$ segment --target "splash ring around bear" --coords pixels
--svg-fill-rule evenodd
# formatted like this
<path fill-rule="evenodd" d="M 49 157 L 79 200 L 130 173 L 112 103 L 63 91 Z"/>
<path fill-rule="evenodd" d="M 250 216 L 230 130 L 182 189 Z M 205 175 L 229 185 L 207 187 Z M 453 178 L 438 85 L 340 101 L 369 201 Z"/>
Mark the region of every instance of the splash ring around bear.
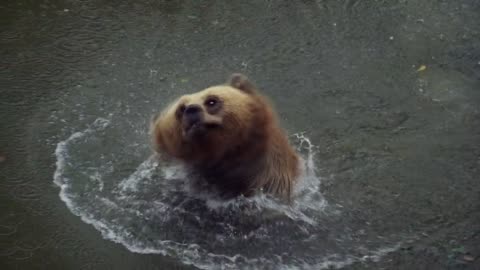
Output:
<path fill-rule="evenodd" d="M 248 269 L 252 268 L 283 269 L 295 267 L 318 269 L 348 265 L 357 261 L 372 260 L 397 248 L 398 245 L 359 249 L 361 243 L 344 236 L 345 228 L 339 227 L 338 216 L 342 214 L 327 202 L 320 190 L 321 179 L 317 176 L 315 165 L 315 147 L 303 133 L 291 136 L 293 144 L 301 154 L 303 172 L 293 205 L 289 206 L 265 195 L 248 198 L 241 197 L 225 202 L 205 194 L 194 194 L 188 188 L 188 181 L 182 167 L 176 164 L 164 164 L 147 154 L 148 150 L 137 152 L 138 143 L 124 144 L 122 148 L 111 148 L 108 144 L 119 144 L 112 137 L 118 136 L 118 128 L 112 119 L 99 118 L 82 131 L 76 132 L 57 144 L 55 154 L 57 159 L 54 183 L 60 187 L 60 196 L 72 213 L 80 217 L 84 222 L 92 225 L 107 239 L 121 244 L 132 252 L 148 254 L 160 254 L 175 258 L 184 263 L 203 269 Z"/>

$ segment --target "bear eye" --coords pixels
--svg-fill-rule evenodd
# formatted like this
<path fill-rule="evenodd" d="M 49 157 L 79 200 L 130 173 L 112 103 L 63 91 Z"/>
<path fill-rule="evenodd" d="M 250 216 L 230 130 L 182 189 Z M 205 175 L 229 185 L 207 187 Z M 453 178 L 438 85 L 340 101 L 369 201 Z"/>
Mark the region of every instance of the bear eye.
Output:
<path fill-rule="evenodd" d="M 205 105 L 208 107 L 212 107 L 215 106 L 218 102 L 218 100 L 214 98 L 209 98 L 205 101 Z"/>

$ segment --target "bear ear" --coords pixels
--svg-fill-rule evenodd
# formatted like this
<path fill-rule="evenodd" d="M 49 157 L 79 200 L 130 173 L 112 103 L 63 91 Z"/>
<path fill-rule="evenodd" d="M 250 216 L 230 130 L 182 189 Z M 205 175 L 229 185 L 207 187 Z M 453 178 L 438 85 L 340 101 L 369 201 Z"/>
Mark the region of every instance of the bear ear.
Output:
<path fill-rule="evenodd" d="M 244 75 L 239 73 L 235 73 L 230 76 L 230 77 L 227 83 L 231 86 L 240 90 L 248 94 L 255 94 L 256 92 L 256 88 L 253 83 L 249 81 L 249 79 Z"/>

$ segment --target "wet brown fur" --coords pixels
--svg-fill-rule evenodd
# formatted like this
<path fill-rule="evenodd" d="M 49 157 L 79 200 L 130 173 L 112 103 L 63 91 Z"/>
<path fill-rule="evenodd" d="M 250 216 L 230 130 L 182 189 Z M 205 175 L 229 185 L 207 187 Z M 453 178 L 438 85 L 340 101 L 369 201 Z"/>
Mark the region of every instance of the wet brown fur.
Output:
<path fill-rule="evenodd" d="M 266 97 L 260 95 L 251 82 L 244 76 L 240 74 L 233 74 L 226 85 L 214 86 L 193 94 L 183 96 L 171 104 L 152 122 L 151 131 L 154 146 L 156 151 L 182 161 L 191 168 L 193 172 L 209 183 L 218 188 L 222 195 L 228 197 L 240 195 L 250 196 L 260 189 L 266 192 L 290 200 L 294 185 L 299 174 L 299 160 L 296 153 L 289 143 L 286 135 L 279 125 L 273 107 Z M 186 139 L 183 132 L 181 120 L 177 116 L 178 108 L 181 104 L 186 105 L 194 104 L 203 106 L 205 98 L 212 95 L 219 96 L 224 105 L 219 114 L 211 115 L 206 114 L 204 121 L 219 124 L 219 128 L 209 130 L 206 137 L 193 141 Z"/>

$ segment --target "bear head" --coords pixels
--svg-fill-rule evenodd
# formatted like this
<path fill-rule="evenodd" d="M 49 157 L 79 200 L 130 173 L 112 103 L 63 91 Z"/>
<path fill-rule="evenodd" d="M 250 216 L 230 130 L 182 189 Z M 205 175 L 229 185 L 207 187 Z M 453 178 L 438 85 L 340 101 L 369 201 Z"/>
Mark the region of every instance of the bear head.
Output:
<path fill-rule="evenodd" d="M 157 152 L 165 153 L 172 157 L 185 161 L 191 164 L 213 164 L 229 156 L 239 158 L 239 155 L 255 156 L 255 154 L 261 154 L 266 146 L 265 142 L 269 134 L 268 130 L 275 121 L 271 105 L 266 99 L 258 93 L 254 85 L 242 74 L 233 74 L 225 85 L 213 86 L 192 94 L 182 96 L 170 105 L 157 117 L 153 120 L 151 129 L 152 135 Z"/>

